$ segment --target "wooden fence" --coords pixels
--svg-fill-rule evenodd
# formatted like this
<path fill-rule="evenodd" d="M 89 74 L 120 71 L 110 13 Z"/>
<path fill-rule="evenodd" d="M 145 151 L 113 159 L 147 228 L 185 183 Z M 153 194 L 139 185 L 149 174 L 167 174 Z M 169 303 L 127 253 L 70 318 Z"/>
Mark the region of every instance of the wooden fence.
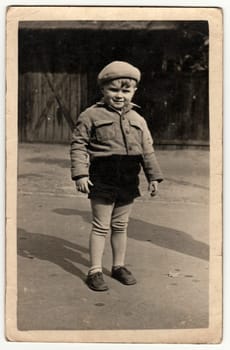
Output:
<path fill-rule="evenodd" d="M 19 96 L 18 115 L 19 141 L 24 142 L 32 141 L 36 142 L 69 143 L 71 136 L 71 131 L 80 112 L 87 106 L 97 101 L 100 95 L 96 85 L 96 73 L 92 72 L 88 74 L 83 72 L 73 73 L 24 72 L 19 75 Z M 176 74 L 163 75 L 150 79 L 143 74 L 143 81 L 135 97 L 135 102 L 141 105 L 140 113 L 146 118 L 151 131 L 157 144 L 193 144 L 208 145 L 209 141 L 208 92 L 208 81 L 207 74 Z"/>
<path fill-rule="evenodd" d="M 86 96 L 87 85 L 86 76 L 82 74 L 56 73 L 52 74 L 48 73 L 33 72 L 29 72 L 20 75 L 19 80 L 19 141 L 59 142 L 68 142 L 77 116 L 80 112 L 82 106 L 86 104 Z"/>

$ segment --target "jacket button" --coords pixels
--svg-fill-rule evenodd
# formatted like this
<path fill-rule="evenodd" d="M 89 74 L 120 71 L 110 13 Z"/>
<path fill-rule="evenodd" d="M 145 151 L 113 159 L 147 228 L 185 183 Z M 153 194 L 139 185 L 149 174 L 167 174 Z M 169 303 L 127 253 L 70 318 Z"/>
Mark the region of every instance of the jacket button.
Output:
<path fill-rule="evenodd" d="M 132 150 L 132 146 L 130 146 L 127 148 L 131 151 Z"/>
<path fill-rule="evenodd" d="M 129 134 L 129 130 L 127 128 L 126 133 L 127 134 Z"/>

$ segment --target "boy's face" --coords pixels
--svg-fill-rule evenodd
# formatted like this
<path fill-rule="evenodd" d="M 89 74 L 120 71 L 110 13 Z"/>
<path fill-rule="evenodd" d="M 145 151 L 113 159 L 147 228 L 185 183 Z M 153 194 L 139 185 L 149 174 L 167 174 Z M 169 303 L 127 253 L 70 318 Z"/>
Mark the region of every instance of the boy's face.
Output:
<path fill-rule="evenodd" d="M 109 82 L 103 86 L 101 90 L 104 97 L 104 100 L 106 104 L 118 110 L 119 110 L 123 109 L 126 105 L 130 103 L 135 93 L 136 89 L 136 83 L 133 79 L 129 85 L 122 84 L 122 79 L 116 79 L 110 82 Z"/>

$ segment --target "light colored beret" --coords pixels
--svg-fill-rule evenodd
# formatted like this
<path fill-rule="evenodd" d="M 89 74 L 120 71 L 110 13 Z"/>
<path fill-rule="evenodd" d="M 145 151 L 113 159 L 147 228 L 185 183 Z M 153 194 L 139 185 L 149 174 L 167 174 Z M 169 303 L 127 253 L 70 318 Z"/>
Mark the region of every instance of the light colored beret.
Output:
<path fill-rule="evenodd" d="M 113 62 L 105 66 L 98 75 L 98 84 L 101 85 L 106 82 L 112 80 L 122 78 L 130 78 L 135 80 L 139 83 L 141 76 L 140 70 L 127 62 L 121 61 L 113 61 Z"/>

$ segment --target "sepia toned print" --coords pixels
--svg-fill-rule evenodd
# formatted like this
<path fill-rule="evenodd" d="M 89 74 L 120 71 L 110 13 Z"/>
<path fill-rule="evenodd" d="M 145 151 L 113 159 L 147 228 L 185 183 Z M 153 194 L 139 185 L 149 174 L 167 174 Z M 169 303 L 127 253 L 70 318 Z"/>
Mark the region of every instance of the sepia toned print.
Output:
<path fill-rule="evenodd" d="M 88 8 L 10 7 L 7 16 L 7 233 L 6 337 L 12 341 L 175 343 L 217 343 L 221 341 L 222 300 L 221 269 L 222 221 L 221 217 L 222 147 L 222 89 L 222 43 L 221 10 L 212 8 L 122 8 Z M 107 230 L 104 236 L 101 266 L 92 263 L 92 247 L 91 224 L 95 225 L 95 207 L 92 197 L 108 196 L 108 181 L 112 183 L 112 196 L 129 202 L 129 218 L 123 259 L 117 259 L 112 234 Z M 116 86 L 114 78 L 135 78 L 138 70 L 138 78 L 130 99 L 126 107 L 121 107 L 110 90 Z M 107 65 L 114 61 L 125 62 L 129 67 L 115 64 L 115 74 L 104 88 L 98 79 Z M 125 283 L 115 276 L 113 268 L 117 261 L 132 273 L 134 283 Z M 147 163 L 136 164 L 142 155 L 140 145 L 146 142 L 149 155 L 154 150 L 155 178 L 150 169 L 150 155 Z M 102 272 L 106 288 L 95 289 L 87 276 L 93 268 L 97 274 Z M 122 138 L 123 122 L 117 123 L 121 110 L 127 107 L 126 116 L 131 134 Z M 84 187 L 81 179 L 89 175 L 89 187 Z M 97 184 L 98 176 L 106 181 L 106 187 Z M 73 139 L 75 143 L 74 160 L 70 153 Z M 100 149 L 100 161 L 95 165 L 94 158 Z M 109 225 L 108 205 L 103 212 Z M 99 130 L 99 117 L 107 120 Z M 131 142 L 132 150 L 126 151 L 127 139 Z M 117 185 L 117 176 L 121 176 L 123 186 Z M 91 167 L 89 173 L 84 172 L 87 164 Z M 137 184 L 135 172 L 140 170 Z M 135 187 L 130 183 L 135 175 Z M 130 213 L 130 202 L 134 200 Z"/>

